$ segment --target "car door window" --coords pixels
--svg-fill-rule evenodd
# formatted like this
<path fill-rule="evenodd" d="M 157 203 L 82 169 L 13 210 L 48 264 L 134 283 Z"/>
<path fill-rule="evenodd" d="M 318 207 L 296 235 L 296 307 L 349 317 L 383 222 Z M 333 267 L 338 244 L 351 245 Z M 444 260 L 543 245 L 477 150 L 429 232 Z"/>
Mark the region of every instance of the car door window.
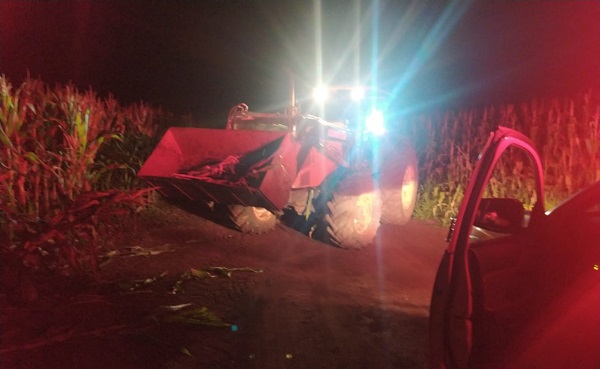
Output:
<path fill-rule="evenodd" d="M 518 233 L 524 230 L 529 224 L 530 213 L 537 200 L 536 183 L 536 173 L 533 162 L 527 153 L 518 147 L 513 146 L 507 148 L 505 152 L 500 156 L 485 187 L 481 202 L 471 231 L 470 242 L 479 242 Z"/>
<path fill-rule="evenodd" d="M 522 202 L 527 210 L 531 210 L 536 200 L 535 183 L 536 179 L 533 164 L 528 154 L 518 147 L 513 146 L 508 148 L 500 157 L 496 164 L 486 187 L 483 197 L 500 198 L 513 198 Z"/>

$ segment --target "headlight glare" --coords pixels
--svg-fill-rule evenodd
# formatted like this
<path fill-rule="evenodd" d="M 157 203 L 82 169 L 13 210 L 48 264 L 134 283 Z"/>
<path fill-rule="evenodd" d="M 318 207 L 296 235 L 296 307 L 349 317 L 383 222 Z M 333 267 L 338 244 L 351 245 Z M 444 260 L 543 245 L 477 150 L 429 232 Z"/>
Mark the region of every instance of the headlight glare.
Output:
<path fill-rule="evenodd" d="M 313 93 L 313 98 L 316 102 L 321 103 L 323 103 L 328 99 L 329 91 L 328 87 L 324 85 L 320 85 L 320 86 L 314 88 Z"/>
<path fill-rule="evenodd" d="M 383 135 L 385 132 L 385 126 L 383 114 L 380 110 L 373 108 L 370 113 L 367 117 L 365 123 L 365 127 L 367 131 L 372 133 L 377 136 Z"/>

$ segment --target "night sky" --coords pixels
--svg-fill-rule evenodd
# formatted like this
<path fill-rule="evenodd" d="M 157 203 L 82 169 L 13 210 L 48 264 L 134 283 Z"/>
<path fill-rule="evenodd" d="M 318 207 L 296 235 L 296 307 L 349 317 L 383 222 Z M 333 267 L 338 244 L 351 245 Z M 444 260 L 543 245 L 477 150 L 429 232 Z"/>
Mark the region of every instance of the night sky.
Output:
<path fill-rule="evenodd" d="M 320 70 L 323 81 L 338 84 L 351 84 L 358 78 L 365 83 L 376 83 L 395 97 L 395 104 L 405 112 L 518 101 L 539 97 L 562 96 L 600 86 L 600 1 L 480 1 L 474 2 L 378 1 L 329 1 L 167 1 L 107 1 L 85 2 L 57 1 L 1 1 L 0 5 L 0 72 L 16 85 L 29 73 L 51 84 L 72 82 L 81 89 L 91 87 L 103 97 L 110 92 L 122 103 L 143 101 L 162 106 L 177 114 L 191 114 L 199 123 L 216 126 L 223 122 L 230 107 L 240 102 L 247 102 L 252 110 L 277 110 L 286 104 L 288 85 L 285 69 L 294 71 L 298 96 L 305 95 L 316 82 Z"/>

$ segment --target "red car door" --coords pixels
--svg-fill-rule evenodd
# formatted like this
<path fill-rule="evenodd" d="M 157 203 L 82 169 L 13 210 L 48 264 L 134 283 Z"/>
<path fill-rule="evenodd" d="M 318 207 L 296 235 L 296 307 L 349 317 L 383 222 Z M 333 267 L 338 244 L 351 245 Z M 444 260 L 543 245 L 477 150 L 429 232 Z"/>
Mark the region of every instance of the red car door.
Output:
<path fill-rule="evenodd" d="M 486 341 L 486 337 L 509 337 L 511 322 L 505 318 L 512 318 L 519 303 L 526 295 L 515 278 L 521 273 L 519 269 L 527 251 L 518 235 L 544 215 L 543 173 L 540 160 L 530 140 L 522 134 L 509 128 L 499 127 L 495 132 L 491 133 L 486 145 L 478 160 L 465 193 L 456 222 L 451 230 L 450 242 L 440 264 L 433 289 L 430 311 L 430 362 L 432 368 L 458 368 L 481 367 L 481 360 L 486 360 L 496 342 Z M 528 183 L 535 203 L 528 216 L 524 215 L 523 204 L 517 200 L 504 198 L 502 193 L 496 189 L 502 187 L 491 173 L 501 161 L 514 161 L 513 174 L 523 165 L 517 158 L 525 158 L 530 168 Z M 500 199 L 487 199 L 488 194 L 497 192 Z M 487 222 L 489 227 L 479 228 Z"/>

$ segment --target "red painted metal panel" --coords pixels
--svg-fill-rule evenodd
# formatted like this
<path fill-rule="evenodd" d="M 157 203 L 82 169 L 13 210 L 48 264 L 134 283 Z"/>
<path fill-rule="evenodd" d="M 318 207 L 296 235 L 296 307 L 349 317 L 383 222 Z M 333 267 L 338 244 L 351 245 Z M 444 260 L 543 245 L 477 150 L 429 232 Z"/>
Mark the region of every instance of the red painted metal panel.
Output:
<path fill-rule="evenodd" d="M 314 147 L 311 147 L 300 169 L 298 170 L 298 174 L 292 186 L 294 189 L 316 187 L 320 186 L 327 176 L 337 169 L 338 165 L 332 160 Z"/>
<path fill-rule="evenodd" d="M 269 167 L 269 170 L 265 172 L 265 176 L 260 187 L 262 194 L 272 202 L 277 209 L 282 209 L 287 204 L 292 185 L 297 175 L 298 159 L 298 154 L 301 148 L 300 143 L 294 140 L 291 135 L 286 135 L 283 140 L 278 150 L 273 157 Z"/>
<path fill-rule="evenodd" d="M 139 177 L 169 177 L 185 168 L 191 168 L 209 160 L 220 161 L 230 156 L 242 156 L 283 136 L 287 132 L 261 131 L 243 131 L 191 128 L 170 128 L 165 134 L 154 151 L 144 164 L 139 173 Z"/>
<path fill-rule="evenodd" d="M 282 209 L 287 202 L 292 184 L 296 176 L 299 145 L 287 132 L 259 131 L 243 131 L 187 128 L 170 128 L 139 172 L 140 177 L 160 187 L 162 192 L 169 197 L 193 201 L 212 201 L 225 204 L 240 204 L 248 206 L 258 206 L 273 210 Z"/>

